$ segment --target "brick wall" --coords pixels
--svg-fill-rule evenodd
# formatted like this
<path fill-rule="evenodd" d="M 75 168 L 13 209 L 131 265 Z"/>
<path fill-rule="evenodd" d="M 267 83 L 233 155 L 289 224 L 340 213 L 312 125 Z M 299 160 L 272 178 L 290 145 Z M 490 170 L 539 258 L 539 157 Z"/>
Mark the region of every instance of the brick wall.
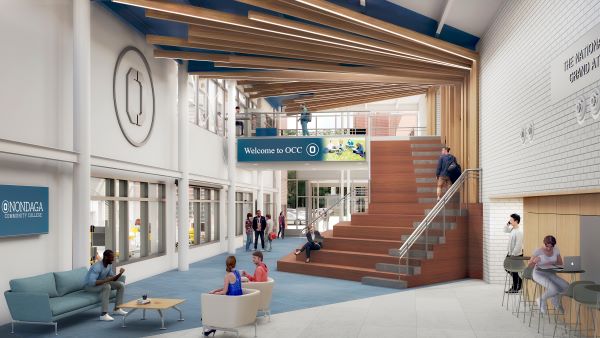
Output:
<path fill-rule="evenodd" d="M 539 0 L 514 0 L 506 2 L 497 14 L 478 46 L 481 54 L 480 83 L 480 155 L 483 172 L 484 232 L 484 279 L 491 282 L 503 282 L 502 260 L 505 256 L 507 237 L 502 231 L 502 226 L 511 212 L 522 213 L 523 206 L 522 199 L 495 199 L 494 196 L 509 194 L 559 193 L 563 191 L 596 188 L 600 187 L 600 119 L 594 120 L 588 115 L 583 125 L 578 124 L 575 117 L 575 101 L 582 94 L 588 97 L 591 91 L 600 87 L 600 80 L 557 102 L 551 102 L 551 62 L 563 51 L 585 33 L 600 22 L 600 0 L 543 1 Z M 533 139 L 521 140 L 521 129 L 533 123 Z M 527 220 L 523 218 L 525 228 Z"/>

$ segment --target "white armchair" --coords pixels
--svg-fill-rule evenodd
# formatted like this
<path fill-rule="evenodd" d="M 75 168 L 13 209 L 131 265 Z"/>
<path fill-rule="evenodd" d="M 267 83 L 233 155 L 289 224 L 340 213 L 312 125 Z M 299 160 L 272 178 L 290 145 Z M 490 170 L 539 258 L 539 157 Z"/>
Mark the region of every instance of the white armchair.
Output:
<path fill-rule="evenodd" d="M 272 298 L 272 294 L 274 286 L 274 280 L 269 277 L 267 282 L 251 282 L 243 283 L 243 286 L 251 289 L 260 290 L 260 301 L 258 311 L 263 313 L 263 317 L 267 315 L 270 322 L 271 313 L 270 308 Z"/>
<path fill-rule="evenodd" d="M 253 324 L 255 328 L 255 338 L 257 333 L 256 316 L 260 301 L 260 291 L 251 289 L 244 288 L 242 296 L 231 296 L 208 294 L 201 294 L 201 301 L 202 323 L 205 331 L 212 329 L 234 332 L 239 338 L 239 332 L 237 328 L 244 326 Z"/>

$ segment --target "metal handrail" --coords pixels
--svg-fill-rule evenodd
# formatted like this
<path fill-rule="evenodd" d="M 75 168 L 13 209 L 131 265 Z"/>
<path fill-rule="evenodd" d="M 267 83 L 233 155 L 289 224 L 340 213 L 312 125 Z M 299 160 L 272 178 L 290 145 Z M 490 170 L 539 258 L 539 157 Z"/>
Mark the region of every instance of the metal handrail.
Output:
<path fill-rule="evenodd" d="M 322 213 L 305 226 L 302 230 L 301 233 L 305 233 L 308 229 L 311 226 L 319 220 L 329 213 L 330 210 L 337 206 L 343 201 L 345 201 L 348 197 L 352 195 L 352 193 L 357 189 L 355 188 L 351 188 L 349 192 L 341 198 L 339 199 L 328 208 Z"/>
<path fill-rule="evenodd" d="M 480 168 L 475 169 L 466 169 L 456 181 L 452 185 L 440 200 L 436 204 L 402 245 L 399 250 L 399 260 L 400 262 L 409 251 L 415 243 L 421 236 L 428 229 L 432 222 L 445 207 L 448 202 L 460 188 L 471 172 L 481 172 Z M 425 243 L 426 249 L 427 251 L 427 243 Z M 407 266 L 408 264 L 408 258 L 407 260 Z"/>

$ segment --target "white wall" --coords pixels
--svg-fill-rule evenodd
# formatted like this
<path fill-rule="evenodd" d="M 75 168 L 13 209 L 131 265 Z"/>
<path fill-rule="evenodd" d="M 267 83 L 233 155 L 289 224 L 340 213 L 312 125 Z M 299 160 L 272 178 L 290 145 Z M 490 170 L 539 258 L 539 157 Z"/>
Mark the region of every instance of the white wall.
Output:
<path fill-rule="evenodd" d="M 551 63 L 557 56 L 591 28 L 600 22 L 600 0 L 560 1 L 521 1 L 513 0 L 505 3 L 479 44 L 481 56 L 480 81 L 480 126 L 481 166 L 483 170 L 484 226 L 484 239 L 486 280 L 496 282 L 503 278 L 503 272 L 499 265 L 505 254 L 507 237 L 501 233 L 501 227 L 510 213 L 522 211 L 522 199 L 513 200 L 489 199 L 506 195 L 530 195 L 597 188 L 600 182 L 600 120 L 592 120 L 589 116 L 582 126 L 576 122 L 574 111 L 576 97 L 599 87 L 599 81 L 558 102 L 551 102 Z M 522 127 L 532 122 L 534 126 L 533 140 L 522 143 L 520 136 Z"/>
<path fill-rule="evenodd" d="M 92 167 L 92 174 L 101 177 L 120 177 L 133 180 L 150 180 L 164 182 L 167 194 L 166 255 L 126 265 L 128 281 L 133 282 L 177 267 L 177 254 L 174 246 L 176 230 L 176 188 L 174 183 L 178 168 L 177 129 L 177 66 L 174 61 L 152 58 L 152 46 L 146 45 L 144 37 L 96 3 L 92 3 L 91 23 L 92 129 L 92 156 L 106 158 L 102 167 Z M 0 78 L 0 139 L 39 145 L 73 151 L 73 73 L 72 0 L 0 0 L 0 40 L 4 47 L 0 56 L 0 62 L 3 66 Z M 0 184 L 49 186 L 49 234 L 29 237 L 0 239 L 0 256 L 5 258 L 0 276 L 0 290 L 7 290 L 11 279 L 31 276 L 48 272 L 71 269 L 72 263 L 72 165 L 48 160 L 38 160 L 23 156 L 5 155 L 0 152 Z M 151 69 L 156 96 L 156 119 L 152 136 L 143 147 L 134 147 L 126 141 L 117 123 L 112 96 L 112 79 L 115 63 L 120 51 L 127 45 L 134 45 L 145 54 Z M 192 178 L 198 177 L 205 181 L 224 184 L 227 178 L 227 169 L 222 138 L 190 124 L 190 169 Z M 215 243 L 190 249 L 190 263 L 226 251 L 226 245 Z M 250 190 L 257 187 L 256 180 L 251 171 L 239 169 L 240 189 Z M 9 313 L 3 296 L 0 300 L 0 325 L 9 321 Z M 274 191 L 272 170 L 263 173 L 265 192 Z M 242 246 L 241 237 L 236 239 L 237 246 Z"/>

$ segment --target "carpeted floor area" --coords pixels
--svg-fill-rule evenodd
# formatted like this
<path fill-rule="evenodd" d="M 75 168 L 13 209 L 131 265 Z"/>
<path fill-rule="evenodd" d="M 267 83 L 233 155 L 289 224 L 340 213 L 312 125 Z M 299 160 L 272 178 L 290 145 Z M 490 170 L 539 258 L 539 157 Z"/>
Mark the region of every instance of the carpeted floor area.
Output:
<path fill-rule="evenodd" d="M 399 290 L 368 286 L 355 282 L 281 272 L 276 271 L 276 262 L 279 258 L 288 254 L 296 247 L 305 241 L 304 237 L 289 237 L 283 240 L 279 239 L 273 242 L 273 252 L 264 252 L 266 263 L 270 270 L 270 276 L 276 280 L 271 309 L 274 314 L 393 293 Z M 189 272 L 171 271 L 126 285 L 125 301 L 138 298 L 148 290 L 151 298 L 174 298 L 187 299 L 180 307 L 186 321 L 178 322 L 178 313 L 172 309 L 165 312 L 165 322 L 167 332 L 201 327 L 200 314 L 200 294 L 222 286 L 225 269 L 226 253 L 191 264 Z M 83 337 L 88 338 L 101 337 L 122 338 L 140 337 L 159 334 L 165 332 L 160 330 L 160 320 L 158 314 L 152 311 L 147 311 L 147 320 L 141 321 L 141 310 L 127 317 L 127 328 L 121 328 L 121 317 L 116 316 L 114 322 L 98 322 L 99 308 L 97 308 L 59 321 L 59 337 Z M 55 337 L 53 327 L 22 324 L 15 324 L 15 334 L 10 334 L 10 324 L 0 327 L 0 337 Z M 237 268 L 243 270 L 254 271 L 250 253 L 241 248 L 236 252 Z"/>

